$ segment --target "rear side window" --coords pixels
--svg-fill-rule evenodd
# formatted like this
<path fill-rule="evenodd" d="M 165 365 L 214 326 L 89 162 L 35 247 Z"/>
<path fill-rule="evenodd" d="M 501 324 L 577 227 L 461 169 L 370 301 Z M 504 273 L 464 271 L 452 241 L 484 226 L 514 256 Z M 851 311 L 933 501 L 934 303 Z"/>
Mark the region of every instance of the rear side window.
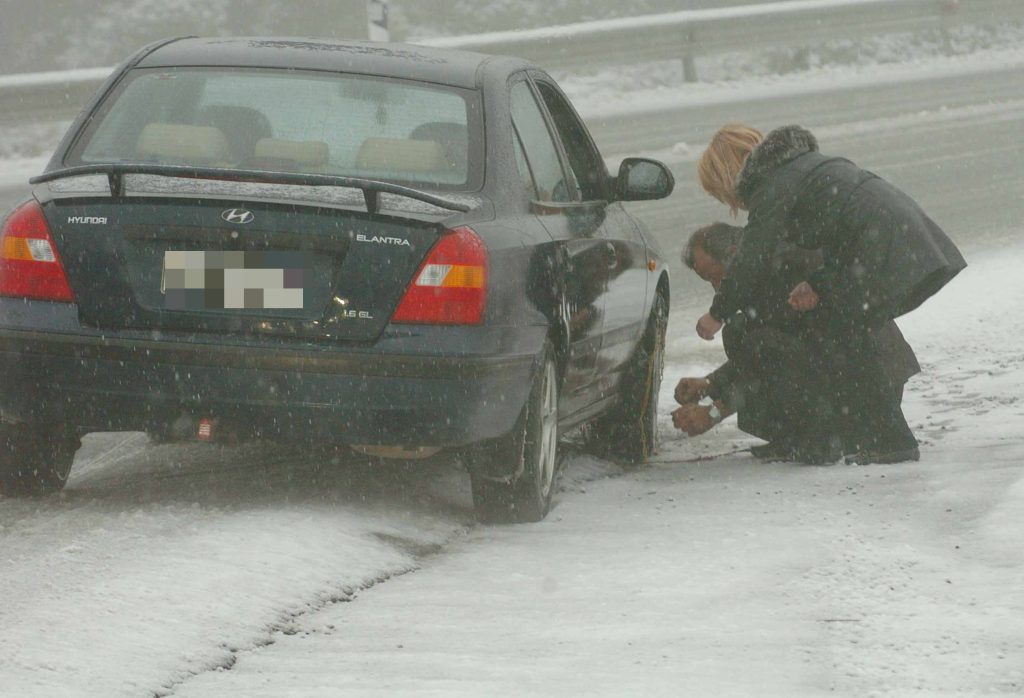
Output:
<path fill-rule="evenodd" d="M 519 82 L 512 87 L 510 97 L 513 122 L 521 140 L 537 191 L 537 198 L 541 201 L 566 202 L 578 200 L 578 192 L 574 184 L 567 183 L 558 152 L 541 111 L 528 85 L 524 82 Z"/>
<path fill-rule="evenodd" d="M 602 159 L 591 142 L 586 129 L 564 97 L 550 85 L 539 81 L 535 83 L 546 105 L 560 137 L 568 159 L 569 167 L 583 191 L 583 197 L 587 200 L 595 200 L 605 198 L 604 188 L 607 177 L 607 169 Z"/>
<path fill-rule="evenodd" d="M 379 78 L 293 71 L 217 69 L 134 70 L 75 145 L 66 164 L 129 162 L 333 174 L 435 186 L 444 189 L 477 189 L 482 175 L 482 132 L 478 94 L 471 90 Z"/>
<path fill-rule="evenodd" d="M 513 133 L 517 169 L 520 175 L 524 190 L 531 199 L 537 199 L 537 194 L 536 187 L 523 148 L 521 140 L 517 133 Z"/>

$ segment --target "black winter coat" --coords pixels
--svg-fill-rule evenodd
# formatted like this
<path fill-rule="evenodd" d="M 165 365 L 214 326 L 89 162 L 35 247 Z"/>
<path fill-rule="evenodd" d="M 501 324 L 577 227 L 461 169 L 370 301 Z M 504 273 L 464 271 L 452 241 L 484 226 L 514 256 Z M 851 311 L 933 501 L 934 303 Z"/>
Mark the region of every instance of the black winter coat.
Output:
<path fill-rule="evenodd" d="M 799 336 L 806 331 L 811 317 L 805 313 L 799 313 L 791 308 L 787 301 L 789 291 L 799 282 L 810 278 L 811 274 L 822 266 L 821 252 L 803 250 L 789 243 L 779 242 L 770 260 L 770 273 L 762 276 L 762 286 L 758 287 L 751 303 L 740 313 L 724 318 L 728 327 L 725 332 L 741 326 L 744 332 L 756 327 L 770 327 L 789 335 Z M 713 399 L 722 400 L 731 406 L 736 407 L 730 396 L 738 390 L 743 391 L 746 382 L 759 382 L 759 377 L 745 375 L 745 367 L 732 358 L 727 350 L 728 361 L 707 376 L 710 383 L 709 394 Z M 726 267 L 726 275 L 731 274 L 730 267 Z"/>
<path fill-rule="evenodd" d="M 741 323 L 746 331 L 759 327 L 771 328 L 806 342 L 808 349 L 819 344 L 823 320 L 816 311 L 803 313 L 793 310 L 788 303 L 788 294 L 798 282 L 812 278 L 821 269 L 822 257 L 821 252 L 804 250 L 782 241 L 776 247 L 769 263 L 769 274 L 762 277 L 762 284 L 756 288 L 753 302 L 740 314 L 735 314 L 726 319 L 728 324 Z M 921 369 L 914 352 L 893 320 L 881 324 L 871 335 L 874 351 L 889 381 L 894 385 L 901 386 Z M 758 398 L 751 393 L 750 384 L 760 384 L 759 376 L 748 376 L 744 366 L 731 358 L 707 376 L 710 383 L 708 394 L 714 399 L 721 400 L 735 409 L 737 394 L 743 394 L 743 402 L 748 404 Z M 727 274 L 733 274 L 731 264 L 727 269 Z"/>
<path fill-rule="evenodd" d="M 772 130 L 747 159 L 738 179 L 735 192 L 748 210 L 748 221 L 739 250 L 711 306 L 711 315 L 722 320 L 753 305 L 780 238 L 807 249 L 822 249 L 825 264 L 809 281 L 821 299 L 821 311 L 852 325 L 878 324 L 913 310 L 965 268 L 966 262 L 950 239 L 907 194 L 846 159 L 820 155 L 814 135 L 797 125 Z"/>

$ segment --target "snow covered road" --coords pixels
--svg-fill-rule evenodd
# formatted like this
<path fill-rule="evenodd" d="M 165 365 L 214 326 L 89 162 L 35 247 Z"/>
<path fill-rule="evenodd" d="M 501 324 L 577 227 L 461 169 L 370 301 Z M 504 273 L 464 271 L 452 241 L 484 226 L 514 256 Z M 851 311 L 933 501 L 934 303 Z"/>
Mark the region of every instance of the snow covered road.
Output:
<path fill-rule="evenodd" d="M 433 549 L 470 523 L 468 492 L 461 503 L 448 468 L 401 472 L 402 468 L 367 469 L 358 463 L 331 464 L 329 459 L 255 447 L 234 449 L 151 445 L 144 434 L 89 436 L 76 464 L 73 482 L 62 497 L 38 502 L 0 501 L 0 586 L 5 592 L 0 618 L 0 696 L 147 695 L 188 675 L 221 664 L 232 650 L 264 641 L 293 615 L 350 595 L 353 590 L 414 568 L 416 552 Z"/>
<path fill-rule="evenodd" d="M 922 462 L 913 465 L 812 467 L 759 463 L 746 453 L 693 461 L 700 454 L 726 451 L 742 439 L 730 430 L 694 442 L 671 435 L 654 467 L 639 472 L 566 488 L 552 517 L 538 526 L 472 530 L 409 575 L 298 620 L 293 634 L 278 634 L 276 643 L 240 654 L 231 671 L 206 673 L 183 685 L 177 696 L 354 695 L 441 695 L 452 696 L 597 695 L 920 696 L 1024 693 L 1024 360 L 1015 340 L 1021 328 L 975 317 L 975 298 L 994 298 L 994 317 L 1014 317 L 1024 300 L 1024 285 L 1016 273 L 1024 248 L 1018 245 L 1008 254 L 984 255 L 942 296 L 903 324 L 927 366 L 910 386 L 909 412 L 924 442 Z M 679 375 L 683 362 L 674 361 L 667 375 Z M 593 468 L 584 458 L 569 468 Z"/>
<path fill-rule="evenodd" d="M 702 374 L 720 359 L 720 346 L 693 337 L 694 310 L 708 299 L 691 278 L 678 273 L 662 404 L 666 440 L 655 465 L 633 473 L 582 455 L 570 460 L 550 519 L 531 526 L 481 527 L 473 523 L 467 481 L 452 461 L 386 466 L 262 446 L 153 445 L 141 434 L 89 436 L 63 496 L 37 501 L 0 501 L 0 696 L 610 695 L 905 696 L 1024 694 L 1024 322 L 1022 165 L 1020 93 L 982 104 L 922 109 L 817 122 L 825 150 L 847 154 L 911 191 L 966 249 L 970 266 L 946 291 L 900 323 L 926 369 L 907 386 L 907 412 L 923 443 L 921 463 L 908 465 L 811 467 L 760 463 L 736 450 L 752 444 L 729 421 L 713 434 L 690 441 L 667 431 L 672 387 L 677 376 Z M 687 148 L 677 148 L 680 189 L 668 202 L 643 208 L 673 258 L 687 231 L 724 213 L 696 193 Z M 735 117 L 772 126 L 770 113 L 753 110 Z"/>
<path fill-rule="evenodd" d="M 0 583 L 7 593 L 0 614 L 0 696 L 157 695 L 194 696 L 609 695 L 912 696 L 1024 693 L 1024 360 L 1019 349 L 1023 245 L 996 253 L 981 253 L 947 291 L 902 323 L 926 368 L 908 387 L 908 413 L 924 444 L 920 464 L 816 467 L 762 463 L 734 450 L 750 443 L 729 423 L 705 438 L 690 440 L 669 433 L 655 465 L 632 474 L 582 455 L 571 459 L 553 514 L 542 524 L 511 527 L 473 527 L 465 484 L 450 466 L 375 468 L 255 450 L 150 446 L 142 435 L 93 438 L 65 498 L 0 504 Z M 718 360 L 717 347 L 691 341 L 688 318 L 675 316 L 664 405 L 674 376 L 705 370 Z M 988 298 L 986 318 L 976 315 L 977 298 Z"/>

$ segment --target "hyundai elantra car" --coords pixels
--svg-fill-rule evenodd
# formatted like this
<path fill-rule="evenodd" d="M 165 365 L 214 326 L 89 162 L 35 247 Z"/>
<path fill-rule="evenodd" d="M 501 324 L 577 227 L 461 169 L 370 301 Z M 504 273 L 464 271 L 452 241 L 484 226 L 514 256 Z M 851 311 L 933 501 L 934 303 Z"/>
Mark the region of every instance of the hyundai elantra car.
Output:
<path fill-rule="evenodd" d="M 628 157 L 611 177 L 587 129 L 562 91 L 546 73 L 520 59 L 395 44 L 256 38 L 181 38 L 146 46 L 115 71 L 73 124 L 42 174 L 32 179 L 33 194 L 5 218 L 0 246 L 0 489 L 8 496 L 46 494 L 64 487 L 81 434 L 93 431 L 139 430 L 166 439 L 267 439 L 348 446 L 370 456 L 414 459 L 446 450 L 458 454 L 471 479 L 475 508 L 486 521 L 536 521 L 550 510 L 561 437 L 585 425 L 619 458 L 643 462 L 654 448 L 669 290 L 669 276 L 657 246 L 621 202 L 667 197 L 673 188 L 672 174 L 658 161 Z"/>

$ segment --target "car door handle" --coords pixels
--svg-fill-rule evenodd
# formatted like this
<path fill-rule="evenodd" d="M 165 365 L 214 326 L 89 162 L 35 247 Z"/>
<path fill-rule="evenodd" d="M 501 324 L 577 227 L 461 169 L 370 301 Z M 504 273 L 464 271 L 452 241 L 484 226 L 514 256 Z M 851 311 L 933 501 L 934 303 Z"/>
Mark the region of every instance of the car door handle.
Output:
<path fill-rule="evenodd" d="M 618 266 L 618 255 L 615 246 L 611 242 L 607 242 L 605 247 L 606 251 L 608 268 L 613 269 Z"/>

